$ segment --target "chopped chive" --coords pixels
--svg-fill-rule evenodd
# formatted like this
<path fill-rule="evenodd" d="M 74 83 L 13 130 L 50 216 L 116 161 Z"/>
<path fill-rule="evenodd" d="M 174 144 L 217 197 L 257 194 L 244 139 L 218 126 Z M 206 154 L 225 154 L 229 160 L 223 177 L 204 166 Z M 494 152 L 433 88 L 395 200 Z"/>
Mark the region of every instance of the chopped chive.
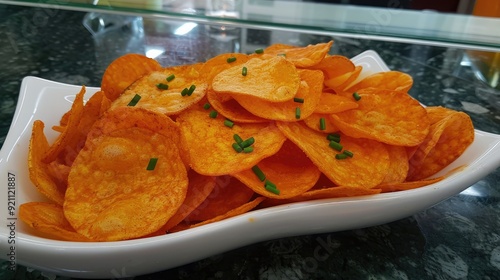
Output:
<path fill-rule="evenodd" d="M 238 134 L 234 134 L 233 137 L 233 138 L 236 142 L 236 144 L 237 142 L 240 146 L 241 144 L 243 141 L 243 140 Z"/>
<path fill-rule="evenodd" d="M 359 101 L 361 98 L 361 96 L 356 92 L 353 93 L 353 98 L 357 101 Z"/>
<path fill-rule="evenodd" d="M 150 171 L 154 170 L 158 160 L 158 158 L 150 158 L 149 162 L 146 169 Z"/>
<path fill-rule="evenodd" d="M 227 62 L 230 63 L 235 62 L 236 61 L 236 57 L 229 57 L 228 59 L 227 57 Z"/>
<path fill-rule="evenodd" d="M 190 86 L 187 93 L 188 96 L 191 96 L 194 91 L 196 88 L 196 87 L 194 84 Z"/>
<path fill-rule="evenodd" d="M 268 180 L 266 180 L 264 186 L 266 190 L 275 194 L 279 195 L 280 193 L 280 192 L 277 188 L 275 184 Z"/>
<path fill-rule="evenodd" d="M 326 128 L 326 121 L 324 117 L 323 117 L 321 118 L 320 118 L 319 122 L 319 126 L 320 130 L 325 130 Z"/>
<path fill-rule="evenodd" d="M 135 94 L 135 95 L 128 104 L 128 106 L 134 106 L 138 103 L 141 98 L 141 96 L 137 94 Z"/>
<path fill-rule="evenodd" d="M 176 75 L 172 74 L 170 75 L 165 79 L 169 82 L 171 81 L 176 77 L 174 76 Z"/>
<path fill-rule="evenodd" d="M 244 147 L 243 150 L 244 153 L 249 153 L 253 152 L 254 148 L 251 146 L 246 146 L 248 147 Z"/>
<path fill-rule="evenodd" d="M 186 96 L 188 93 L 189 89 L 188 88 L 184 88 L 181 92 L 181 96 Z"/>
<path fill-rule="evenodd" d="M 344 159 L 345 159 L 349 156 L 343 153 L 340 154 L 336 154 L 335 157 L 335 158 L 339 160 Z"/>
<path fill-rule="evenodd" d="M 234 124 L 231 120 L 227 119 L 224 121 L 224 125 L 231 128 L 235 125 Z"/>
<path fill-rule="evenodd" d="M 302 98 L 293 98 L 293 101 L 299 103 L 304 103 L 304 99 Z"/>
<path fill-rule="evenodd" d="M 282 53 L 278 54 L 278 56 L 281 56 L 286 57 L 286 53 Z"/>
<path fill-rule="evenodd" d="M 247 75 L 247 67 L 243 67 L 242 70 L 242 75 L 245 76 Z"/>
<path fill-rule="evenodd" d="M 252 167 L 252 170 L 259 179 L 259 180 L 263 182 L 266 178 L 266 177 L 262 170 L 256 165 Z"/>
<path fill-rule="evenodd" d="M 260 54 L 262 54 L 264 51 L 264 49 L 260 48 L 258 49 L 257 50 L 256 48 L 255 53 Z"/>
<path fill-rule="evenodd" d="M 255 141 L 254 137 L 251 137 L 245 140 L 240 143 L 239 143 L 242 148 L 248 147 L 252 145 Z"/>
<path fill-rule="evenodd" d="M 331 141 L 340 142 L 340 134 L 336 133 L 331 133 L 333 134 L 328 134 L 326 138 L 327 138 L 327 140 Z"/>
<path fill-rule="evenodd" d="M 329 146 L 334 149 L 338 151 L 341 151 L 343 147 L 340 143 L 337 142 L 332 140 L 331 142 L 330 140 Z"/>
<path fill-rule="evenodd" d="M 243 151 L 243 148 L 237 143 L 233 143 L 232 146 L 235 151 L 239 153 Z"/>
<path fill-rule="evenodd" d="M 170 87 L 166 84 L 160 83 L 156 85 L 158 89 L 165 90 L 166 90 Z"/>
<path fill-rule="evenodd" d="M 214 110 L 212 110 L 209 114 L 210 118 L 216 118 L 218 116 L 218 112 Z"/>
<path fill-rule="evenodd" d="M 204 109 L 207 110 L 211 107 L 210 103 L 205 103 L 203 106 Z"/>
<path fill-rule="evenodd" d="M 352 152 L 348 150 L 344 150 L 343 153 L 344 154 L 348 156 L 349 157 L 353 157 L 353 153 Z"/>
<path fill-rule="evenodd" d="M 296 119 L 300 119 L 301 111 L 300 112 L 300 107 L 296 107 L 295 112 L 295 117 Z"/>

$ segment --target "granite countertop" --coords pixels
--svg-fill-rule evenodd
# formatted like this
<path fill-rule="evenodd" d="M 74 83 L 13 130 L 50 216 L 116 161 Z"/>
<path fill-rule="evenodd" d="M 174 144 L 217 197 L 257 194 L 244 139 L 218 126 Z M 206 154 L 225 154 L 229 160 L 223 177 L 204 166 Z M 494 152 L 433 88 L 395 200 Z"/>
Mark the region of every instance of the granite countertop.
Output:
<path fill-rule="evenodd" d="M 468 189 L 431 208 L 404 219 L 378 226 L 340 232 L 285 238 L 258 243 L 224 253 L 190 264 L 149 275 L 135 277 L 134 279 L 500 279 L 500 169 L 492 173 Z M 235 30 L 233 41 L 221 43 L 209 28 L 200 28 L 184 36 L 164 36 L 165 26 L 146 21 L 136 22 L 132 19 L 128 24 L 120 26 L 105 37 L 93 36 L 82 24 L 87 13 L 50 9 L 17 7 L 0 5 L 0 95 L 0 146 L 4 141 L 13 117 L 22 78 L 30 75 L 65 83 L 99 87 L 101 77 L 108 62 L 126 52 L 144 52 L 148 46 L 161 45 L 166 47 L 167 53 L 157 58 L 165 66 L 202 61 L 220 52 L 231 50 L 245 52 L 253 50 L 256 45 L 264 45 L 277 38 L 287 43 L 304 45 L 333 39 L 327 36 L 309 35 L 291 36 L 285 32 L 270 36 L 269 32 L 256 30 Z M 500 93 L 477 79 L 466 52 L 460 49 L 343 38 L 333 38 L 335 42 L 332 52 L 352 57 L 368 49 L 376 50 L 391 69 L 407 72 L 414 77 L 414 86 L 409 92 L 425 105 L 441 105 L 468 113 L 477 129 L 500 134 Z M 0 266 L 0 279 L 66 279 L 20 266 L 15 273 L 7 270 L 7 262 L 1 261 Z M 138 39 L 134 24 L 141 24 L 146 32 Z M 127 277 L 126 271 L 116 271 L 116 277 Z M 318 249 L 325 253 L 320 259 L 315 257 Z"/>

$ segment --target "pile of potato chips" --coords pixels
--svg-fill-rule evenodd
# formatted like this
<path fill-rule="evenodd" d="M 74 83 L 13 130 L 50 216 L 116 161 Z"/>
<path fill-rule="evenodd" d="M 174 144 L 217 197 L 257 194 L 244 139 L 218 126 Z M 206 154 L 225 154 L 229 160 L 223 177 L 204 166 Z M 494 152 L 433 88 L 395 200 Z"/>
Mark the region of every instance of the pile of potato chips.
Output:
<path fill-rule="evenodd" d="M 154 60 L 138 54 L 124 55 L 111 63 L 103 75 L 101 90 L 84 101 L 86 89 L 82 87 L 71 108 L 53 129 L 61 133 L 54 143 L 48 143 L 42 121 L 36 120 L 33 124 L 29 153 L 30 180 L 50 202 L 27 202 L 20 207 L 20 218 L 44 236 L 57 239 L 76 241 L 115 241 L 167 234 L 226 219 L 249 211 L 282 204 L 316 199 L 368 195 L 418 188 L 444 179 L 431 177 L 458 157 L 474 141 L 474 130 L 471 120 L 466 114 L 441 107 L 424 107 L 407 93 L 414 82 L 409 75 L 395 71 L 378 73 L 359 79 L 362 68 L 343 56 L 329 54 L 332 42 L 300 47 L 277 44 L 250 54 L 229 53 L 216 56 L 203 63 L 163 68 Z"/>

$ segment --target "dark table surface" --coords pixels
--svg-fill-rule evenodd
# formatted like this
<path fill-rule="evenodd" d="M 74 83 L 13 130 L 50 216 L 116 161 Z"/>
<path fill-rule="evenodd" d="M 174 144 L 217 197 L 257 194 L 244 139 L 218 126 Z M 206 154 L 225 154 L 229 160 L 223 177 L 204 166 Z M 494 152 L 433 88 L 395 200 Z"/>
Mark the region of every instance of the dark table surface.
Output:
<path fill-rule="evenodd" d="M 383 225 L 340 232 L 284 238 L 246 246 L 193 263 L 149 275 L 138 276 L 133 279 L 500 279 L 500 170 L 498 169 L 465 191 L 413 216 Z M 184 36 L 165 35 L 164 30 L 168 25 L 134 19 L 110 32 L 107 36 L 93 35 L 82 25 L 87 13 L 52 9 L 28 8 L 0 5 L 0 145 L 2 145 L 8 132 L 16 106 L 21 80 L 29 75 L 69 84 L 99 86 L 101 77 L 108 63 L 115 58 L 127 52 L 145 52 L 148 44 L 166 46 L 167 53 L 156 58 L 165 66 L 202 61 L 221 52 L 232 51 L 248 52 L 272 42 L 271 38 L 282 38 L 282 42 L 302 45 L 330 40 L 333 37 L 302 34 L 291 36 L 285 31 L 271 36 L 270 32 L 261 30 L 234 30 L 234 39 L 222 42 L 212 35 L 210 28 L 200 28 Z M 391 69 L 407 72 L 415 79 L 410 93 L 425 105 L 440 105 L 468 113 L 477 129 L 500 134 L 500 92 L 479 81 L 467 53 L 461 49 L 343 38 L 333 38 L 335 42 L 332 52 L 350 57 L 369 49 L 377 51 Z M 62 277 L 19 266 L 16 272 L 9 271 L 7 261 L 0 262 L 0 279 L 67 279 Z M 328 258 L 314 259 L 316 247 L 326 243 L 330 247 Z M 141 25 L 146 32 L 137 41 L 136 24 Z M 116 277 L 127 276 L 117 270 Z"/>

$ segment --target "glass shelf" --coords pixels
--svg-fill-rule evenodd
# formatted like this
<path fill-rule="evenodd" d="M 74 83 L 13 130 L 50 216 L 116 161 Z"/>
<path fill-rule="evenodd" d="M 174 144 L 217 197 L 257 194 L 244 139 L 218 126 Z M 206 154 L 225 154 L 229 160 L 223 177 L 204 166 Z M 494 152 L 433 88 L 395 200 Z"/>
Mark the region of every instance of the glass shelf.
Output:
<path fill-rule="evenodd" d="M 62 1 L 55 0 L 41 1 L 0 1 L 0 3 L 48 8 L 55 8 L 116 14 L 141 16 L 145 18 L 158 18 L 182 20 L 203 23 L 252 28 L 279 30 L 293 30 L 312 34 L 388 41 L 491 51 L 500 51 L 500 34 L 498 30 L 500 18 L 472 16 L 467 14 L 449 13 L 426 10 L 410 10 L 401 8 L 398 1 L 388 1 L 388 7 L 373 7 L 339 4 L 330 4 L 292 0 L 286 1 L 251 0 L 159 0 L 133 1 L 114 1 L 84 0 Z"/>

